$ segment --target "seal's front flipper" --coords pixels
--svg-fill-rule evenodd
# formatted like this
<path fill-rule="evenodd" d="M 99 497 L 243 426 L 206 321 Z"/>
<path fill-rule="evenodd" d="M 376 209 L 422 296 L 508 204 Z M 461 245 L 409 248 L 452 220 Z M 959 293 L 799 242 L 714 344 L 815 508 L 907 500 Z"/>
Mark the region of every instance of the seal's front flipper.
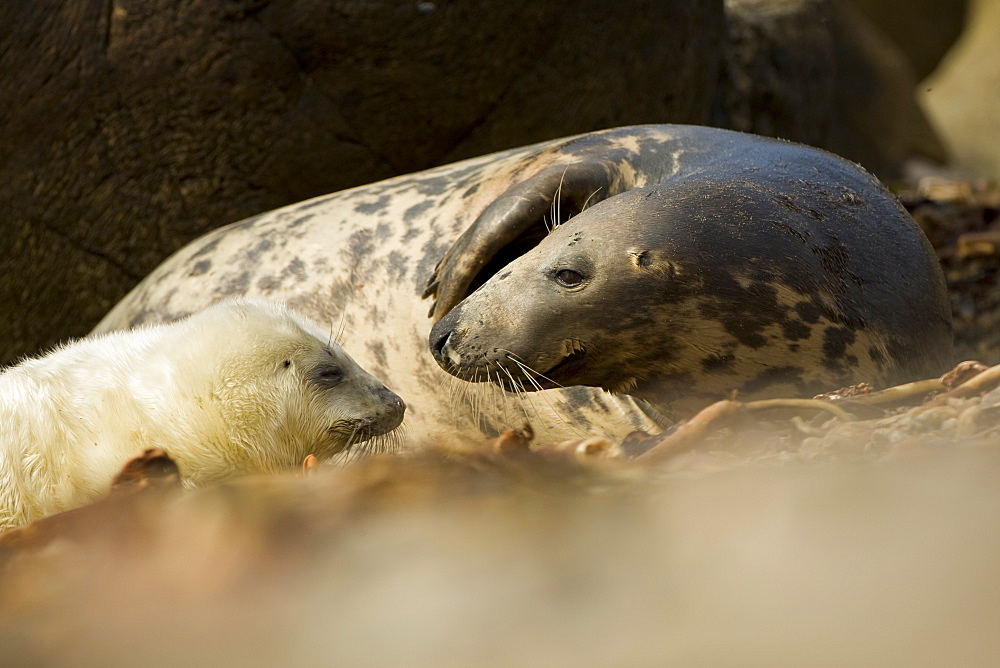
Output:
<path fill-rule="evenodd" d="M 436 322 L 473 291 L 501 268 L 536 245 L 550 229 L 595 203 L 627 190 L 629 186 L 618 165 L 608 162 L 589 161 L 551 166 L 513 186 L 489 205 L 470 227 L 458 238 L 438 264 L 429 280 L 423 298 L 436 297 L 428 315 Z"/>

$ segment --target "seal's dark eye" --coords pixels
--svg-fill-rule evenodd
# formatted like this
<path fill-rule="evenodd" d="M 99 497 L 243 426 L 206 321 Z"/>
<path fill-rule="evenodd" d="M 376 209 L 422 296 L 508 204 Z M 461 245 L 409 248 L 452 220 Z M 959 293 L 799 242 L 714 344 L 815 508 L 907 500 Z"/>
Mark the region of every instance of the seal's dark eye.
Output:
<path fill-rule="evenodd" d="M 290 360 L 284 360 L 283 365 L 286 368 L 288 368 L 291 364 Z"/>
<path fill-rule="evenodd" d="M 567 287 L 574 287 L 580 285 L 584 280 L 583 275 L 576 271 L 569 269 L 562 269 L 556 272 L 555 277 L 558 283 Z"/>
<path fill-rule="evenodd" d="M 343 381 L 344 377 L 344 372 L 340 367 L 327 364 L 316 367 L 310 377 L 316 384 L 326 388 L 334 387 Z"/>

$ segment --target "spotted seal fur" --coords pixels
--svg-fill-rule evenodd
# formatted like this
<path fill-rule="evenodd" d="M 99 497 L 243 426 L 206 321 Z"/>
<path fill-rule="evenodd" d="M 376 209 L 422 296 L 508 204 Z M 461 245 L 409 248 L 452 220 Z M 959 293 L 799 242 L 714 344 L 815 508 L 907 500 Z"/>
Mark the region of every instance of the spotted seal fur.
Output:
<path fill-rule="evenodd" d="M 633 429 L 656 430 L 656 424 L 634 399 L 582 386 L 542 391 L 529 400 L 507 399 L 455 378 L 440 369 L 427 345 L 431 324 L 491 276 L 546 237 L 547 226 L 570 218 L 585 207 L 678 174 L 694 176 L 701 170 L 715 170 L 715 183 L 725 175 L 724 161 L 745 165 L 731 171 L 753 188 L 755 158 L 743 153 L 761 140 L 737 133 L 695 127 L 662 125 L 629 127 L 571 137 L 497 153 L 305 201 L 215 230 L 181 249 L 144 280 L 103 319 L 97 332 L 176 319 L 226 296 L 249 294 L 281 300 L 326 326 L 344 327 L 346 344 L 360 364 L 390 384 L 408 402 L 408 434 L 412 440 L 458 438 L 475 440 L 528 417 L 544 439 L 574 438 L 584 434 L 623 435 Z M 836 194 L 848 206 L 875 213 L 884 210 L 890 197 L 874 183 L 855 177 Z M 469 249 L 469 237 L 496 235 L 474 250 L 450 250 L 468 229 L 462 248 Z M 421 299 L 432 276 L 438 277 L 430 292 L 437 295 L 433 320 L 427 317 L 428 302 Z M 479 223 L 482 219 L 517 220 L 513 225 Z M 804 183 L 817 176 L 810 168 L 798 176 Z M 535 193 L 519 205 L 508 206 L 523 193 Z M 601 191 L 605 173 L 611 174 L 611 189 Z M 793 190 L 785 195 L 788 207 L 796 207 Z"/>
<path fill-rule="evenodd" d="M 639 396 L 667 414 L 680 416 L 737 391 L 740 397 L 806 396 L 860 382 L 883 386 L 941 373 L 951 362 L 951 315 L 942 272 L 927 239 L 894 197 L 866 171 L 829 153 L 793 143 L 718 130 L 686 128 L 656 147 L 639 141 L 627 160 L 613 153 L 592 154 L 567 166 L 551 167 L 525 179 L 493 203 L 448 251 L 430 282 L 429 294 L 436 294 L 429 345 L 442 368 L 461 378 L 526 388 L 589 385 Z M 557 190 L 574 207 L 588 201 L 589 208 L 538 239 L 538 220 Z"/>
<path fill-rule="evenodd" d="M 228 300 L 179 322 L 81 339 L 4 371 L 0 382 L 0 530 L 83 504 L 107 493 L 112 479 L 126 461 L 146 448 L 163 448 L 177 464 L 186 483 L 196 484 L 246 473 L 279 471 L 300 465 L 308 454 L 324 459 L 400 425 L 405 407 L 400 399 L 354 362 L 329 336 L 310 322 L 280 306 L 257 300 Z"/>

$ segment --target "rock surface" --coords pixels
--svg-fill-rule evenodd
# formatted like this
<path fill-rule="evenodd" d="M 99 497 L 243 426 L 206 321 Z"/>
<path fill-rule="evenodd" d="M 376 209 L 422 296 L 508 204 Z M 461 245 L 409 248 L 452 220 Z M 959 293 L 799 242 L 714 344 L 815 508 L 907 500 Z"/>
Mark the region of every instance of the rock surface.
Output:
<path fill-rule="evenodd" d="M 288 203 L 476 154 L 604 127 L 666 119 L 694 123 L 706 118 L 716 79 L 723 2 L 625 0 L 612 12 L 595 0 L 575 3 L 572 13 L 553 0 L 473 3 L 450 2 L 206 0 L 72 0 L 62 3 L 0 3 L 0 51 L 7 76 L 0 80 L 0 213 L 8 239 L 0 250 L 0 305 L 13 314 L 0 328 L 0 362 L 40 350 L 69 335 L 83 335 L 118 298 L 178 246 L 207 230 Z"/>
<path fill-rule="evenodd" d="M 905 53 L 917 77 L 922 79 L 931 73 L 961 34 L 965 25 L 969 0 L 850 0 L 850 4 Z"/>
<path fill-rule="evenodd" d="M 0 3 L 0 53 L 11 76 L 0 80 L 0 203 L 9 240 L 0 250 L 0 306 L 17 315 L 0 324 L 0 363 L 38 352 L 65 337 L 83 335 L 121 296 L 170 252 L 209 229 L 301 199 L 491 151 L 610 126 L 649 122 L 710 123 L 818 144 L 877 169 L 889 169 L 913 152 L 935 155 L 912 95 L 910 78 L 886 39 L 868 34 L 863 19 L 847 25 L 814 19 L 839 15 L 838 0 L 627 0 L 611 10 L 596 0 L 575 3 L 571 13 L 555 0 L 475 3 L 234 0 L 223 4 L 207 1 L 71 0 L 62 4 Z"/>
<path fill-rule="evenodd" d="M 967 30 L 936 71 L 921 86 L 921 101 L 935 126 L 951 152 L 954 166 L 969 174 L 1000 180 L 1000 99 L 1000 3 L 995 0 L 972 0 Z"/>

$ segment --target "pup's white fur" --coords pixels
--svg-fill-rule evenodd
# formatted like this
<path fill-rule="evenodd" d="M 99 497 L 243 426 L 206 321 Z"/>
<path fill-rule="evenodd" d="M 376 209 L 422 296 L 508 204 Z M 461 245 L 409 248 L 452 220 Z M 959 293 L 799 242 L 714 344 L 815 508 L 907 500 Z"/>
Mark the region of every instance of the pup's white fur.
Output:
<path fill-rule="evenodd" d="M 112 478 L 126 460 L 146 448 L 161 447 L 176 461 L 185 480 L 193 484 L 242 473 L 272 471 L 297 466 L 309 454 L 327 458 L 354 443 L 397 427 L 405 409 L 399 398 L 361 368 L 313 324 L 284 308 L 255 299 L 223 302 L 179 322 L 82 339 L 0 373 L 0 530 L 81 505 L 107 493 Z"/>

